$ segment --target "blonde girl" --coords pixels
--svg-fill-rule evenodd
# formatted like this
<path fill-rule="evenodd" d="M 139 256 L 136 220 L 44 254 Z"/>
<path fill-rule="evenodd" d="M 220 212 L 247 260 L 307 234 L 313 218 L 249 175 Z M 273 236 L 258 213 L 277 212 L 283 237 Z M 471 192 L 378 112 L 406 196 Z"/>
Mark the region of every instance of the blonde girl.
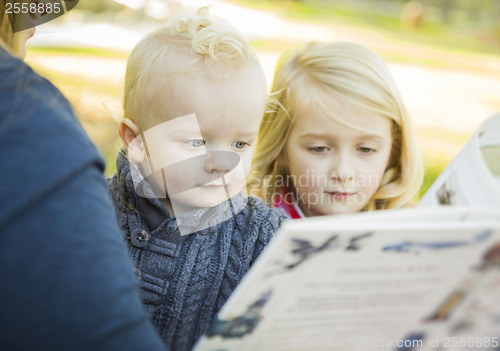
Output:
<path fill-rule="evenodd" d="M 343 214 L 371 210 L 396 208 L 408 205 L 419 188 L 422 178 L 422 163 L 406 109 L 396 85 L 384 61 L 372 51 L 360 45 L 344 42 L 312 43 L 285 53 L 279 60 L 271 92 L 271 104 L 264 116 L 260 129 L 251 172 L 247 182 L 249 193 L 260 197 L 269 205 L 283 208 L 293 218 L 332 214 Z"/>

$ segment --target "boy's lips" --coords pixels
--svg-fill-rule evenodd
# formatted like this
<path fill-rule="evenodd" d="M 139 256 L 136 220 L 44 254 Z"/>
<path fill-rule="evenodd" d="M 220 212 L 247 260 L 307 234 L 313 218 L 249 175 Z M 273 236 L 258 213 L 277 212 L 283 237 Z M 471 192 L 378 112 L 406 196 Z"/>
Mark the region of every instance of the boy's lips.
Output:
<path fill-rule="evenodd" d="M 224 184 L 218 182 L 216 183 L 211 183 L 203 185 L 202 186 L 202 187 L 211 188 L 217 188 L 224 187 Z"/>
<path fill-rule="evenodd" d="M 228 186 L 229 181 L 227 177 L 227 176 L 222 179 L 222 177 L 211 181 L 212 182 L 207 182 L 200 185 L 201 187 L 212 188 L 218 188 L 226 186 Z"/>

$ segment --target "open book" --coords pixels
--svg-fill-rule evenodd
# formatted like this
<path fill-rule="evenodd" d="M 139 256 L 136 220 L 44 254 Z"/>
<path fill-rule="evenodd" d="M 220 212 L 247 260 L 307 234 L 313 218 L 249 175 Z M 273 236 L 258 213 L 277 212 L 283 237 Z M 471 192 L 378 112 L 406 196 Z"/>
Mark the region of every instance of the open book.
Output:
<path fill-rule="evenodd" d="M 227 302 L 210 328 L 196 346 L 196 350 L 272 351 L 302 349 L 397 350 L 499 350 L 500 344 L 500 184 L 499 176 L 500 114 L 487 120 L 449 167 L 442 173 L 416 208 L 362 213 L 349 216 L 327 216 L 286 222 Z M 475 187 L 468 182 L 483 182 Z"/>

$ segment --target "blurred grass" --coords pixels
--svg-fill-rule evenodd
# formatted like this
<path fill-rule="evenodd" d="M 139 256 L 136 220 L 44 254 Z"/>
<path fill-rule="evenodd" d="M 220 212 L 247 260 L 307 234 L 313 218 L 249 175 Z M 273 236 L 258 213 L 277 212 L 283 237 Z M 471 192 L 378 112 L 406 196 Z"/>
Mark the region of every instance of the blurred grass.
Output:
<path fill-rule="evenodd" d="M 98 48 L 86 47 L 71 47 L 49 46 L 30 46 L 28 51 L 32 54 L 42 54 L 62 56 L 64 55 L 81 56 L 87 56 L 110 57 L 127 59 L 129 53 L 115 50 Z"/>
<path fill-rule="evenodd" d="M 388 62 L 397 63 L 421 65 L 431 67 L 450 67 L 450 63 L 445 59 L 438 56 L 434 57 L 431 57 L 423 55 L 420 57 L 415 56 L 411 57 L 404 53 L 385 50 L 377 50 L 377 52 L 382 58 Z M 298 43 L 279 39 L 263 40 L 261 39 L 253 39 L 249 41 L 254 49 L 262 51 L 282 52 L 294 46 Z M 474 66 L 473 70 L 477 70 Z"/>
<path fill-rule="evenodd" d="M 74 73 L 69 74 L 46 68 L 29 59 L 42 56 L 64 57 L 68 58 L 76 56 L 91 57 L 110 57 L 126 59 L 127 54 L 105 50 L 89 48 L 59 47 L 36 47 L 27 49 L 29 53 L 26 60 L 36 72 L 50 81 L 63 93 L 73 106 L 76 115 L 84 128 L 103 156 L 106 162 L 106 177 L 111 175 L 116 171 L 115 162 L 116 153 L 121 146 L 121 142 L 117 134 L 118 122 L 102 102 L 104 100 L 119 103 L 119 98 L 123 88 L 120 83 L 107 80 L 97 80 L 87 76 L 76 69 Z"/>
<path fill-rule="evenodd" d="M 425 47 L 435 51 L 455 54 L 464 58 L 458 63 L 468 68 L 481 69 L 470 65 L 479 54 L 487 56 L 500 54 L 500 45 L 491 45 L 491 41 L 478 40 L 477 32 L 465 32 L 460 29 L 452 29 L 431 21 L 426 20 L 422 26 L 415 30 L 403 27 L 398 16 L 381 14 L 376 11 L 361 11 L 333 2 L 318 0 L 314 3 L 306 0 L 299 1 L 281 0 L 272 1 L 262 0 L 231 0 L 231 2 L 270 11 L 285 11 L 288 19 L 326 25 L 333 23 L 345 25 L 354 28 L 369 31 L 372 35 L 385 38 L 392 43 Z M 102 98 L 120 103 L 122 86 L 118 81 L 114 82 L 104 79 L 97 80 L 86 76 L 84 72 L 62 73 L 49 69 L 30 61 L 28 56 L 27 61 L 42 75 L 46 77 L 59 88 L 72 104 L 78 117 L 106 160 L 106 175 L 111 175 L 115 170 L 115 156 L 122 143 L 117 136 L 118 122 L 102 104 Z M 443 134 L 435 131 L 417 130 L 418 137 L 422 144 L 422 151 L 426 165 L 424 182 L 419 193 L 419 197 L 424 193 L 465 143 L 469 135 L 446 134 L 447 147 L 441 152 L 436 146 L 437 142 L 443 142 Z M 125 61 L 129 53 L 103 49 L 75 47 L 52 47 L 29 47 L 29 55 L 55 57 L 111 58 Z M 444 67 L 449 66 L 448 56 L 430 55 L 422 55 L 416 56 L 404 51 L 380 50 L 379 54 L 389 62 L 409 63 L 435 67 Z M 298 43 L 279 39 L 252 40 L 253 47 L 258 50 L 280 52 Z"/>
<path fill-rule="evenodd" d="M 351 1 L 348 6 L 343 1 L 315 0 L 303 0 L 299 1 L 287 0 L 228 0 L 238 5 L 260 9 L 285 15 L 288 19 L 325 25 L 332 24 L 338 24 L 369 31 L 375 36 L 386 37 L 394 41 L 399 41 L 416 46 L 420 45 L 434 47 L 451 53 L 470 54 L 500 55 L 500 26 L 493 26 L 489 28 L 474 28 L 465 22 L 461 25 L 448 26 L 435 19 L 436 15 L 429 15 L 424 12 L 424 20 L 416 29 L 403 24 L 401 18 L 402 9 L 398 12 L 382 10 L 383 2 L 377 1 Z M 431 12 L 436 9 L 432 7 L 426 7 Z"/>
<path fill-rule="evenodd" d="M 421 198 L 430 187 L 440 174 L 448 164 L 450 162 L 444 161 L 440 163 L 432 163 L 426 166 L 425 171 L 423 183 L 417 195 L 417 200 Z"/>

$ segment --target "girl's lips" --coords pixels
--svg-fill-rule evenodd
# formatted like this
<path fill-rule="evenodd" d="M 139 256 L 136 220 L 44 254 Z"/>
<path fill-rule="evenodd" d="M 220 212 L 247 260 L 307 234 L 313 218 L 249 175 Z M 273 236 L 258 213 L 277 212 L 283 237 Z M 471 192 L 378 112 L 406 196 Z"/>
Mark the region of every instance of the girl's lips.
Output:
<path fill-rule="evenodd" d="M 355 193 L 341 192 L 327 192 L 327 194 L 331 197 L 335 198 L 336 199 L 345 199 L 355 195 Z"/>

